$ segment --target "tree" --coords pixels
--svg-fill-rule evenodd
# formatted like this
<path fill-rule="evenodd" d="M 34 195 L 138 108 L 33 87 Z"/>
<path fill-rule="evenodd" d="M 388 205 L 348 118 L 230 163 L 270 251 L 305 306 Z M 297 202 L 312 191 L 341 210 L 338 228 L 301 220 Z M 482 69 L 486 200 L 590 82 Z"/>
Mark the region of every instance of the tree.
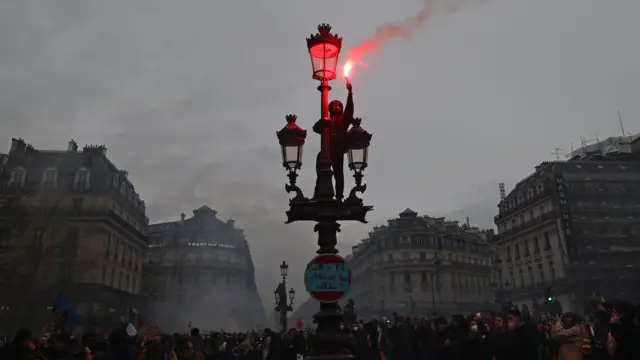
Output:
<path fill-rule="evenodd" d="M 67 197 L 62 195 L 21 189 L 19 193 L 4 194 L 0 199 L 0 275 L 0 286 L 3 290 L 0 295 L 0 302 L 10 309 L 3 317 L 2 323 L 12 327 L 22 326 L 34 329 L 44 325 L 47 307 L 52 305 L 56 294 L 72 286 L 74 261 L 78 252 L 78 229 L 70 223 L 71 215 Z"/>

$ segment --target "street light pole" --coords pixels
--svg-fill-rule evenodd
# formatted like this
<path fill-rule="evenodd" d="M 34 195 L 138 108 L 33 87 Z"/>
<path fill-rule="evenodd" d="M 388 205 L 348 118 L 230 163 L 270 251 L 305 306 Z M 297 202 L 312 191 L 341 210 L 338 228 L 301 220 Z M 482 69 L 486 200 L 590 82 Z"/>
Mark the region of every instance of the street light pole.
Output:
<path fill-rule="evenodd" d="M 289 291 L 289 297 L 287 298 L 286 282 L 286 278 L 288 274 L 288 265 L 284 260 L 280 266 L 282 280 L 274 292 L 276 304 L 276 311 L 279 313 L 281 330 L 283 333 L 287 331 L 288 327 L 288 312 L 293 311 L 293 302 L 295 295 L 295 291 L 292 287 Z"/>
<path fill-rule="evenodd" d="M 297 171 L 302 167 L 302 149 L 307 133 L 296 124 L 297 116 L 291 114 L 286 116 L 287 125 L 276 134 L 282 149 L 283 165 L 288 171 L 289 183 L 285 187 L 285 191 L 296 193 L 289 203 L 290 207 L 287 213 L 287 223 L 298 221 L 312 221 L 316 223 L 314 229 L 318 234 L 318 249 L 316 253 L 320 255 L 337 254 L 337 233 L 341 230 L 338 221 L 358 221 L 366 224 L 366 214 L 374 208 L 363 205 L 363 201 L 356 194 L 366 191 L 366 185 L 362 184 L 363 172 L 368 165 L 368 150 L 372 136 L 360 126 L 361 119 L 353 117 L 353 107 L 351 101 L 351 85 L 347 83 L 349 94 L 347 104 L 343 109 L 341 103 L 330 111 L 328 98 L 330 89 L 329 82 L 336 78 L 336 71 L 342 40 L 338 35 L 331 33 L 331 26 L 322 23 L 318 28 L 318 33 L 307 38 L 307 45 L 313 67 L 313 79 L 321 81 L 318 89 L 321 93 L 321 117 L 313 127 L 315 132 L 321 135 L 321 150 L 316 159 L 316 170 L 317 178 L 313 199 L 306 198 L 301 189 L 296 185 Z M 309 359 L 328 359 L 334 360 L 354 358 L 351 352 L 351 336 L 341 331 L 342 313 L 337 302 L 321 302 L 319 312 L 314 315 L 314 321 L 317 325 L 313 346 L 313 351 Z M 345 152 L 347 153 L 349 168 L 354 171 L 356 185 L 350 192 L 347 198 L 343 200 L 342 187 L 344 181 L 342 167 Z M 335 191 L 331 181 L 336 176 L 336 186 Z"/>

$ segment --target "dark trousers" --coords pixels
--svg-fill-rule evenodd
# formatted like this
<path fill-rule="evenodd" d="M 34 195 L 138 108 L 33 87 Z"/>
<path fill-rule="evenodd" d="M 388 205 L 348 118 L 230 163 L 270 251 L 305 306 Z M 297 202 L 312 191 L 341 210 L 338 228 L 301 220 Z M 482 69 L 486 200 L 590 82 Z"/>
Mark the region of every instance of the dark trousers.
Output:
<path fill-rule="evenodd" d="M 331 153 L 332 161 L 332 168 L 335 181 L 335 191 L 336 199 L 342 199 L 344 195 L 344 155 L 343 151 L 338 153 Z"/>

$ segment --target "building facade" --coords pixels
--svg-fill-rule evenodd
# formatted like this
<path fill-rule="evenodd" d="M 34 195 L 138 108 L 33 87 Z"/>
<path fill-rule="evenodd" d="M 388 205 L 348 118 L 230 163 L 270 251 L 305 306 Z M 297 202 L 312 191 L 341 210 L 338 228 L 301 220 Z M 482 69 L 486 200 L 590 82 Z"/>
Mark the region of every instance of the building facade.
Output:
<path fill-rule="evenodd" d="M 505 300 L 510 299 L 515 305 L 540 306 L 548 302 L 561 304 L 564 311 L 582 311 L 587 301 L 594 298 L 625 298 L 634 299 L 640 296 L 640 189 L 640 152 L 633 150 L 638 142 L 638 136 L 604 140 L 600 145 L 582 148 L 574 152 L 568 161 L 545 162 L 536 167 L 535 172 L 518 183 L 510 193 L 498 203 L 499 213 L 494 219 L 498 232 L 491 240 L 495 266 L 494 280 Z"/>
<path fill-rule="evenodd" d="M 396 218 L 389 220 L 387 225 L 374 228 L 369 237 L 353 248 L 352 254 L 348 259 L 353 279 L 349 298 L 355 301 L 359 319 L 369 319 L 382 316 L 390 316 L 395 312 L 401 315 L 412 316 L 437 314 L 443 315 L 496 307 L 491 281 L 491 259 L 487 237 L 493 235 L 491 231 L 484 231 L 465 225 L 460 226 L 457 221 L 447 221 L 443 218 L 420 216 L 413 210 L 407 209 Z"/>
<path fill-rule="evenodd" d="M 0 324 L 15 329 L 18 325 L 36 327 L 41 331 L 56 297 L 59 293 L 77 305 L 77 324 L 86 328 L 120 323 L 132 308 L 139 308 L 141 304 L 139 295 L 142 273 L 142 259 L 148 245 L 144 232 L 148 224 L 144 202 L 140 199 L 128 177 L 127 172 L 117 168 L 108 158 L 105 146 L 85 146 L 81 151 L 74 141 L 69 142 L 67 150 L 39 150 L 19 139 L 12 139 L 10 151 L 3 157 L 0 178 L 0 288 L 0 305 L 4 309 L 0 315 Z"/>
<path fill-rule="evenodd" d="M 144 295 L 147 299 L 147 307 L 145 313 L 151 322 L 171 331 L 185 331 L 189 323 L 202 329 L 248 330 L 258 325 L 264 326 L 266 316 L 256 287 L 253 262 L 247 241 L 242 230 L 235 227 L 234 220 L 223 221 L 217 218 L 217 212 L 205 205 L 193 211 L 193 217 L 187 218 L 183 213 L 180 220 L 151 225 L 149 233 L 150 243 L 145 266 Z"/>

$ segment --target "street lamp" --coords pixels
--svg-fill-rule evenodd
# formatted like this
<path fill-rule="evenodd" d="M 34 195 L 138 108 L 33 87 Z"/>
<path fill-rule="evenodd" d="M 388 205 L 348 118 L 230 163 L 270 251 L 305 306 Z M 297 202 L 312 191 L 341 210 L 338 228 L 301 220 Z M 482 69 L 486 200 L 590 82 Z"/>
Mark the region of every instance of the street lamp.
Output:
<path fill-rule="evenodd" d="M 278 289 L 276 289 L 275 291 L 274 289 L 274 294 L 276 307 L 279 307 L 280 299 L 280 295 Z"/>
<path fill-rule="evenodd" d="M 287 126 L 277 133 L 282 150 L 283 164 L 288 171 L 289 183 L 284 187 L 288 193 L 295 192 L 296 196 L 290 199 L 286 223 L 301 221 L 312 221 L 316 223 L 314 229 L 318 234 L 318 255 L 337 254 L 337 234 L 340 230 L 339 221 L 358 221 L 366 224 L 366 214 L 374 208 L 364 205 L 362 200 L 355 194 L 364 192 L 367 188 L 362 183 L 363 172 L 368 165 L 368 153 L 371 137 L 361 126 L 361 119 L 353 117 L 353 106 L 350 82 L 346 82 L 349 95 L 344 110 L 332 105 L 332 114 L 329 113 L 329 81 L 334 80 L 343 39 L 332 33 L 330 25 L 322 24 L 318 26 L 318 32 L 306 39 L 312 66 L 312 78 L 321 82 L 318 89 L 321 93 L 321 116 L 312 129 L 321 136 L 321 148 L 316 160 L 316 184 L 313 198 L 307 198 L 296 184 L 297 171 L 302 167 L 302 148 L 307 133 L 296 125 L 297 117 L 293 115 L 286 115 Z M 350 350 L 352 337 L 340 330 L 343 315 L 337 302 L 321 302 L 319 312 L 313 316 L 317 327 L 310 359 L 353 359 Z M 343 165 L 345 152 L 348 156 L 348 166 L 354 173 L 356 184 L 343 202 Z M 335 124 L 342 124 L 342 129 L 336 130 Z M 336 187 L 334 190 L 333 181 L 334 176 L 336 180 Z"/>
<path fill-rule="evenodd" d="M 293 305 L 293 301 L 295 297 L 295 290 L 292 288 L 290 288 L 289 292 L 289 296 L 290 304 Z"/>
<path fill-rule="evenodd" d="M 287 277 L 288 273 L 288 270 L 289 266 L 288 265 L 284 260 L 280 266 L 280 272 L 283 279 Z"/>

